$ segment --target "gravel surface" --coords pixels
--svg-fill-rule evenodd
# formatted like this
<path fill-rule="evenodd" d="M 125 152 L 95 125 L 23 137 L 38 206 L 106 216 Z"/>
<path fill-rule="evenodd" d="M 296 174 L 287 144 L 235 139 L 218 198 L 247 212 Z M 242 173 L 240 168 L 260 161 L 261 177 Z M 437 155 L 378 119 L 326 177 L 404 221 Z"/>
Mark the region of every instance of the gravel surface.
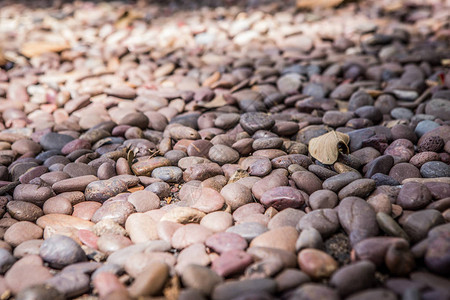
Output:
<path fill-rule="evenodd" d="M 221 1 L 120 2 L 4 1 L 0 2 L 0 299 L 214 299 L 332 299 L 450 299 L 450 1 L 345 1 L 335 8 L 296 9 L 294 1 Z M 298 5 L 324 6 L 325 1 L 298 0 Z"/>

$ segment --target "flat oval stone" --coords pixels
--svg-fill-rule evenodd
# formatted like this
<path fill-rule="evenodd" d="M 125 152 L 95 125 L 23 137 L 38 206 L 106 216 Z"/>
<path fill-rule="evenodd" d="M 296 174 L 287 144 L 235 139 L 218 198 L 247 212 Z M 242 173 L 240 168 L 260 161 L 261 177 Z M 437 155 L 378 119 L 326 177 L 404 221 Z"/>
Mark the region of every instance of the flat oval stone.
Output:
<path fill-rule="evenodd" d="M 403 185 L 396 200 L 396 204 L 400 205 L 403 209 L 410 210 L 416 210 L 422 208 L 426 206 L 431 202 L 432 198 L 431 193 L 427 187 L 423 184 L 415 182 L 408 182 Z"/>
<path fill-rule="evenodd" d="M 223 197 L 225 199 L 225 203 L 230 206 L 232 211 L 233 211 L 244 205 L 252 202 L 253 198 L 250 189 L 243 185 L 237 182 L 225 185 L 222 189 L 220 193 Z"/>
<path fill-rule="evenodd" d="M 78 176 L 80 177 L 66 179 L 56 182 L 52 185 L 52 189 L 57 193 L 76 191 L 79 191 L 84 192 L 86 188 L 90 183 L 98 180 L 99 179 L 95 176 L 91 175 L 88 175 L 84 176 Z"/>
<path fill-rule="evenodd" d="M 336 207 L 338 203 L 338 199 L 337 195 L 333 191 L 323 189 L 325 190 L 320 190 L 316 191 L 310 195 L 308 200 L 308 204 L 313 210 L 320 209 L 328 208 L 332 208 Z"/>
<path fill-rule="evenodd" d="M 279 211 L 288 208 L 298 208 L 302 207 L 305 202 L 305 198 L 303 194 L 298 190 L 291 187 L 285 186 L 276 187 L 269 190 L 264 193 L 261 197 L 260 202 L 267 207 L 273 207 Z"/>
<path fill-rule="evenodd" d="M 70 298 L 79 296 L 89 291 L 90 285 L 90 280 L 89 276 L 81 272 L 70 271 L 66 271 L 58 274 L 52 278 L 46 281 L 46 284 L 55 288 L 66 297 Z"/>
<path fill-rule="evenodd" d="M 233 274 L 237 274 L 241 272 L 247 268 L 253 261 L 252 256 L 245 252 L 241 250 L 230 250 L 223 253 L 217 258 L 212 262 L 211 269 L 221 276 L 226 277 Z"/>
<path fill-rule="evenodd" d="M 55 195 L 55 194 L 52 188 L 44 186 L 40 186 L 32 184 L 19 184 L 14 190 L 13 196 L 14 200 L 21 201 L 30 202 L 35 204 L 39 206 L 43 204 L 46 200 Z"/>
<path fill-rule="evenodd" d="M 272 166 L 271 162 L 268 158 L 264 157 L 257 157 L 251 156 L 247 158 L 240 164 L 242 165 L 242 169 L 246 170 L 251 176 L 258 176 L 260 177 L 268 175 L 271 171 L 272 170 Z"/>
<path fill-rule="evenodd" d="M 369 288 L 374 285 L 375 279 L 375 273 L 376 267 L 372 262 L 368 261 L 359 261 L 345 266 L 337 270 L 332 276 L 330 282 L 332 286 L 336 287 L 340 295 L 345 296 L 349 295 L 362 290 Z M 359 280 L 355 280 L 356 277 Z"/>
<path fill-rule="evenodd" d="M 203 243 L 212 233 L 210 230 L 198 224 L 187 224 L 180 228 L 175 231 L 172 237 L 172 246 L 177 249 L 183 249 L 193 244 L 198 243 Z"/>
<path fill-rule="evenodd" d="M 403 230 L 411 237 L 412 242 L 417 242 L 423 239 L 427 236 L 428 231 L 432 228 L 436 226 L 444 223 L 444 219 L 439 211 L 431 209 L 425 209 L 410 214 L 406 217 L 402 223 Z"/>
<path fill-rule="evenodd" d="M 160 179 L 164 181 L 164 182 L 177 183 L 181 181 L 183 175 L 183 171 L 180 168 L 171 166 L 169 167 L 160 167 L 153 170 L 151 174 L 152 177 Z"/>
<path fill-rule="evenodd" d="M 291 208 L 287 208 L 275 214 L 270 220 L 268 224 L 268 228 L 271 229 L 287 226 L 295 227 L 297 225 L 301 218 L 305 216 L 304 212 L 298 209 Z"/>
<path fill-rule="evenodd" d="M 361 198 L 354 197 L 343 198 L 338 207 L 338 213 L 339 221 L 341 225 L 350 237 L 350 240 L 353 245 L 366 238 L 378 235 L 378 226 L 375 212 L 369 204 Z"/>
<path fill-rule="evenodd" d="M 70 142 L 75 139 L 71 135 L 61 134 L 53 132 L 49 132 L 41 137 L 39 141 L 40 144 L 44 150 L 61 150 L 66 144 Z"/>
<path fill-rule="evenodd" d="M 353 197 L 351 196 L 364 198 L 367 196 L 375 189 L 375 181 L 372 179 L 358 179 L 350 183 L 340 190 L 338 194 L 339 199 L 341 200 L 347 197 Z"/>
<path fill-rule="evenodd" d="M 208 155 L 210 159 L 214 162 L 219 163 L 217 164 L 222 165 L 230 163 L 230 164 L 236 162 L 239 158 L 239 154 L 237 151 L 230 147 L 225 145 L 220 144 L 216 145 L 215 145 L 209 149 Z"/>
<path fill-rule="evenodd" d="M 66 165 L 65 165 L 63 169 L 63 171 L 67 173 L 71 178 L 76 177 L 88 175 L 96 175 L 97 173 L 95 169 L 93 167 L 83 163 L 70 163 Z"/>
<path fill-rule="evenodd" d="M 206 239 L 205 244 L 208 247 L 219 254 L 227 251 L 234 250 L 245 250 L 247 247 L 247 242 L 244 238 L 237 234 L 228 232 L 219 232 L 221 233 L 216 233 Z"/>
<path fill-rule="evenodd" d="M 324 252 L 320 250 L 314 249 L 305 249 L 300 251 L 298 255 L 298 262 L 301 269 L 305 273 L 313 278 L 317 279 L 330 277 L 332 273 L 338 269 L 338 263 L 331 256 Z"/>
<path fill-rule="evenodd" d="M 450 166 L 447 164 L 443 162 L 437 161 L 431 161 L 423 164 L 420 169 L 420 174 L 425 178 L 450 177 Z"/>
<path fill-rule="evenodd" d="M 126 220 L 125 224 L 125 228 L 131 240 L 135 243 L 141 243 L 149 241 L 158 239 L 158 236 L 156 222 L 149 216 L 143 213 L 135 213 L 130 215 Z"/>
<path fill-rule="evenodd" d="M 200 222 L 200 226 L 201 225 L 209 229 L 213 232 L 221 232 L 226 230 L 232 226 L 233 222 L 233 218 L 231 214 L 227 212 L 223 211 L 217 211 L 208 214 L 204 216 Z"/>
<path fill-rule="evenodd" d="M 42 209 L 38 206 L 32 203 L 23 201 L 9 201 L 6 206 L 8 212 L 13 218 L 18 220 L 21 221 L 28 221 L 33 222 L 43 215 L 43 213 Z"/>
<path fill-rule="evenodd" d="M 129 288 L 129 292 L 132 297 L 150 296 L 155 295 L 160 292 L 169 276 L 169 269 L 168 265 L 162 262 L 154 261 L 142 272 L 140 274 Z"/>
<path fill-rule="evenodd" d="M 68 265 L 79 262 L 87 260 L 86 255 L 80 246 L 72 239 L 66 236 L 60 235 L 53 235 L 53 236 L 45 240 L 40 249 L 39 253 L 43 260 L 47 262 L 54 268 L 60 269 Z"/>
<path fill-rule="evenodd" d="M 331 177 L 327 179 L 323 182 L 323 188 L 326 189 L 330 190 L 336 193 L 340 191 L 340 189 L 341 189 L 346 186 L 350 183 L 362 177 L 359 173 L 353 172 L 346 172 Z"/>
<path fill-rule="evenodd" d="M 37 285 L 32 285 L 29 287 L 23 289 L 17 294 L 16 299 L 20 300 L 37 299 L 45 299 L 64 300 L 65 296 L 59 291 L 55 288 L 46 284 L 35 284 Z"/>
<path fill-rule="evenodd" d="M 137 176 L 150 176 L 154 169 L 158 168 L 159 167 L 170 166 L 171 162 L 167 158 L 163 157 L 154 157 L 152 158 L 144 159 L 137 162 L 132 165 L 132 169 L 134 174 Z"/>
<path fill-rule="evenodd" d="M 213 289 L 224 280 L 224 279 L 215 272 L 207 267 L 192 264 L 187 266 L 183 271 L 181 275 L 181 279 L 184 286 L 201 291 L 202 294 L 206 296 L 210 295 Z"/>
<path fill-rule="evenodd" d="M 270 116 L 264 113 L 256 112 L 250 112 L 242 114 L 240 120 L 240 124 L 244 130 L 250 134 L 251 135 L 257 131 L 260 130 L 269 130 L 274 126 L 275 122 Z"/>
<path fill-rule="evenodd" d="M 254 292 L 266 292 L 270 294 L 274 294 L 277 288 L 275 280 L 266 278 L 256 279 L 235 280 L 227 281 L 216 286 L 213 291 L 211 298 L 214 300 L 223 300 L 234 299 L 244 294 Z"/>
<path fill-rule="evenodd" d="M 271 160 L 273 169 L 274 168 L 282 168 L 287 169 L 290 165 L 295 164 L 302 166 L 304 168 L 308 168 L 308 166 L 312 164 L 312 160 L 308 156 L 301 154 L 289 154 L 287 155 L 283 155 L 276 157 Z"/>
<path fill-rule="evenodd" d="M 87 201 L 95 201 L 102 202 L 127 190 L 128 188 L 127 184 L 123 181 L 119 179 L 115 178 L 110 178 L 112 179 L 98 181 L 94 181 L 90 183 L 86 186 L 85 192 L 85 196 Z"/>
<path fill-rule="evenodd" d="M 245 223 L 237 224 L 227 229 L 226 232 L 229 232 L 238 234 L 244 238 L 248 242 L 252 241 L 253 239 L 267 231 L 268 231 L 268 228 L 260 223 L 254 222 L 247 222 Z"/>
<path fill-rule="evenodd" d="M 185 182 L 188 182 L 194 180 L 198 180 L 202 181 L 215 176 L 224 174 L 222 168 L 216 163 L 202 163 L 198 164 L 192 165 L 186 168 L 183 174 L 183 178 Z"/>
<path fill-rule="evenodd" d="M 45 228 L 46 226 L 53 227 L 66 227 L 78 229 L 91 229 L 95 224 L 91 222 L 74 216 L 59 214 L 50 214 L 40 217 L 35 223 L 42 228 Z"/>
<path fill-rule="evenodd" d="M 337 212 L 333 209 L 319 209 L 311 212 L 302 217 L 299 222 L 297 228 L 300 230 L 304 230 L 309 228 L 313 228 L 317 230 L 323 237 L 328 237 L 337 231 L 340 227 L 339 219 Z"/>
<path fill-rule="evenodd" d="M 96 223 L 102 220 L 108 219 L 113 221 L 121 225 L 124 225 L 129 215 L 135 212 L 134 206 L 129 202 L 125 200 L 111 200 L 106 202 L 96 211 L 92 217 L 92 222 Z"/>
<path fill-rule="evenodd" d="M 288 184 L 288 180 L 286 176 L 282 174 L 278 173 L 271 173 L 271 174 L 265 177 L 254 184 L 252 188 L 252 192 L 256 199 L 261 199 L 262 195 L 267 191 L 273 188 L 283 186 L 287 186 Z"/>
<path fill-rule="evenodd" d="M 307 171 L 296 171 L 298 172 L 294 172 L 291 176 L 295 183 L 298 188 L 304 191 L 309 195 L 310 195 L 316 191 L 322 189 L 322 181 L 315 175 L 311 172 Z"/>
<path fill-rule="evenodd" d="M 131 203 L 135 208 L 136 212 L 144 212 L 155 209 L 159 208 L 160 204 L 160 200 L 158 196 L 154 193 L 150 191 L 146 190 L 140 190 L 142 191 L 137 191 L 129 195 L 127 201 Z"/>
<path fill-rule="evenodd" d="M 28 221 L 21 221 L 11 225 L 4 233 L 3 240 L 11 245 L 11 246 L 16 247 L 23 242 L 29 240 L 42 238 L 43 232 L 42 228 L 41 228 L 35 224 Z"/>
<path fill-rule="evenodd" d="M 292 252 L 295 252 L 295 244 L 299 234 L 298 234 L 297 230 L 293 227 L 285 226 L 287 227 L 281 227 L 273 229 L 262 234 L 253 239 L 250 244 L 250 247 L 270 247 L 284 250 Z"/>
<path fill-rule="evenodd" d="M 209 213 L 220 210 L 224 206 L 225 202 L 225 198 L 218 192 L 214 189 L 206 187 L 203 187 L 200 192 L 200 195 L 197 199 L 191 206 L 192 208 L 197 209 L 205 213 Z"/>
<path fill-rule="evenodd" d="M 35 285 L 42 284 L 47 280 L 52 277 L 49 268 L 43 266 L 42 260 L 39 256 L 33 255 L 28 255 L 23 258 L 15 263 L 9 270 L 5 275 L 6 284 L 12 292 L 12 293 L 17 294 L 21 291 L 27 288 Z"/>

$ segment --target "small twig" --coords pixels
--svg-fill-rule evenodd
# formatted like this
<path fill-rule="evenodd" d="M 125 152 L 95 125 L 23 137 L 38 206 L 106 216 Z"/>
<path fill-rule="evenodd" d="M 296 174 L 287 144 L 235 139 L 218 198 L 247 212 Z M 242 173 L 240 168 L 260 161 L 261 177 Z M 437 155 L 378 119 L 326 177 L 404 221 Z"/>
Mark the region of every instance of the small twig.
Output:
<path fill-rule="evenodd" d="M 21 183 L 19 181 L 15 181 L 13 182 L 12 182 L 0 188 L 0 195 L 2 195 L 13 189 Z"/>
<path fill-rule="evenodd" d="M 417 98 L 414 102 L 400 101 L 397 102 L 398 105 L 405 108 L 415 108 L 421 104 L 429 95 L 430 97 L 432 87 L 428 87 L 422 94 L 422 95 Z"/>

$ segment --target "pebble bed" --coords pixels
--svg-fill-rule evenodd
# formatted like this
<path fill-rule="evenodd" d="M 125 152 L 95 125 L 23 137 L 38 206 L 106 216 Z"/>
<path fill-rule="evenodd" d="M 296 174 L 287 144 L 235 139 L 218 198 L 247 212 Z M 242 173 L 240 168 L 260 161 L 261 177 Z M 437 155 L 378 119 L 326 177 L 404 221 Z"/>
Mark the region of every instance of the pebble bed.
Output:
<path fill-rule="evenodd" d="M 450 299 L 450 1 L 373 1 L 348 2 L 334 9 L 297 10 L 294 3 L 225 2 L 223 6 L 174 3 L 160 4 L 116 2 L 58 2 L 52 5 L 21 4 L 4 1 L 0 4 L 0 235 L 0 299 L 181 299 L 185 300 L 358 299 Z M 309 141 L 333 130 L 349 135 L 349 153 L 341 152 L 333 164 L 323 165 L 308 152 Z"/>

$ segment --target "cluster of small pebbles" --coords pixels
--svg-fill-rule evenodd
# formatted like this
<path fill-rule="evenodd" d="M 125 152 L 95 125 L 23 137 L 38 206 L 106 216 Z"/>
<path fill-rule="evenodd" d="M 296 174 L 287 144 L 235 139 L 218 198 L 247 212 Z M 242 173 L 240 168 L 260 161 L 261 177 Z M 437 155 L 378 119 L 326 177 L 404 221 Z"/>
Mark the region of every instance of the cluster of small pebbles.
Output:
<path fill-rule="evenodd" d="M 0 43 L 6 63 L 0 68 L 0 299 L 192 299 L 201 300 L 288 299 L 450 299 L 450 34 L 450 1 L 372 1 L 348 2 L 335 9 L 297 10 L 293 3 L 258 4 L 256 0 L 240 6 L 205 6 L 192 10 L 176 2 L 165 4 L 94 3 L 77 1 L 39 8 L 5 1 L 0 6 Z M 349 135 L 349 153 L 341 153 L 333 165 L 323 165 L 308 153 L 308 142 L 332 130 Z"/>

